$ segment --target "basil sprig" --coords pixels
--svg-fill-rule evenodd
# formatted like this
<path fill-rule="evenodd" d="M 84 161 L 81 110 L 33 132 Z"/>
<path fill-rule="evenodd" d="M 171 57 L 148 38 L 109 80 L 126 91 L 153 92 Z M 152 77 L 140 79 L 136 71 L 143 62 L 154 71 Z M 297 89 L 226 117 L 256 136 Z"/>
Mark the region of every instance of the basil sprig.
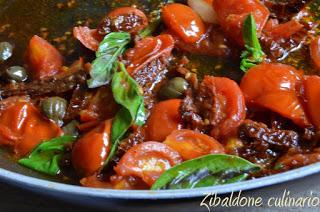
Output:
<path fill-rule="evenodd" d="M 90 73 L 91 78 L 87 82 L 89 88 L 96 88 L 109 83 L 112 78 L 113 74 L 114 67 L 118 60 L 118 57 L 123 54 L 127 46 L 131 42 L 131 37 L 129 33 L 125 32 L 112 32 L 104 37 L 103 41 L 100 43 L 98 51 L 96 53 L 96 59 L 93 61 L 92 66 Z"/>
<path fill-rule="evenodd" d="M 152 190 L 169 189 L 183 189 L 192 188 L 207 187 L 217 185 L 233 183 L 242 181 L 248 178 L 250 173 L 256 172 L 261 169 L 261 167 L 246 160 L 242 158 L 236 156 L 221 154 L 216 154 L 212 155 L 209 155 L 184 162 L 168 170 L 163 174 L 160 177 L 151 188 Z"/>
<path fill-rule="evenodd" d="M 145 123 L 145 115 L 144 100 L 142 91 L 140 87 L 137 83 L 127 72 L 124 64 L 119 62 L 118 64 L 119 70 L 115 72 L 112 81 L 112 89 L 114 98 L 116 102 L 122 106 L 114 119 L 112 124 L 111 135 L 112 140 L 111 143 L 111 150 L 107 159 L 105 165 L 112 159 L 115 154 L 118 147 L 120 141 L 125 134 L 128 130 L 133 124 L 141 126 Z"/>
<path fill-rule="evenodd" d="M 65 136 L 58 137 L 48 141 L 44 142 L 39 145 L 25 158 L 19 159 L 18 163 L 24 166 L 39 172 L 50 175 L 54 176 L 60 173 L 60 162 L 66 150 L 66 145 L 73 143 L 77 138 L 73 136 L 69 136 L 65 135 Z"/>
<path fill-rule="evenodd" d="M 243 51 L 241 55 L 242 60 L 240 65 L 240 69 L 245 72 L 249 69 L 253 67 L 262 62 L 263 62 L 265 55 L 265 53 L 263 52 L 257 36 L 256 21 L 255 23 L 254 16 L 251 14 L 246 17 L 246 18 L 244 22 L 243 29 L 243 38 L 245 45 L 246 50 Z"/>

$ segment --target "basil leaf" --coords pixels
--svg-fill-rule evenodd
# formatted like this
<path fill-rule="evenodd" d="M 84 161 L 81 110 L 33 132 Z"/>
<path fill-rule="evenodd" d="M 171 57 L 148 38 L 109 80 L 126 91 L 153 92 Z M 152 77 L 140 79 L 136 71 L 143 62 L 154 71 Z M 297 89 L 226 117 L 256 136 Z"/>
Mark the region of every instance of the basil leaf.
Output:
<path fill-rule="evenodd" d="M 254 18 L 255 17 L 251 14 L 246 17 L 246 18 L 244 22 L 243 31 L 243 37 L 245 45 L 246 50 L 242 52 L 241 56 L 242 60 L 241 62 L 240 69 L 245 72 L 249 69 L 262 62 L 263 62 L 265 54 L 263 52 L 257 36 L 257 32 L 256 25 Z"/>
<path fill-rule="evenodd" d="M 77 139 L 73 136 L 61 136 L 48 141 L 42 143 L 35 148 L 28 157 L 20 159 L 18 163 L 24 166 L 39 172 L 50 175 L 54 176 L 60 173 L 60 167 L 59 163 L 64 154 L 66 150 L 65 145 L 72 143 Z"/>
<path fill-rule="evenodd" d="M 142 91 L 137 83 L 127 72 L 123 63 L 119 63 L 119 71 L 114 73 L 112 81 L 112 89 L 115 101 L 123 107 L 120 110 L 117 114 L 113 121 L 111 132 L 112 143 L 111 144 L 111 150 L 105 164 L 106 165 L 114 155 L 118 147 L 120 141 L 130 127 L 134 124 L 141 126 L 145 123 L 145 116 L 144 99 L 142 95 Z"/>
<path fill-rule="evenodd" d="M 141 38 L 144 38 L 153 34 L 160 24 L 161 22 L 161 13 L 162 7 L 166 4 L 173 3 L 176 1 L 172 0 L 167 0 L 160 2 L 156 1 L 156 9 L 155 9 L 150 13 L 149 18 L 149 24 L 146 28 L 142 30 L 138 33 Z"/>
<path fill-rule="evenodd" d="M 113 68 L 117 61 L 119 56 L 123 54 L 127 46 L 131 42 L 131 37 L 129 33 L 125 32 L 112 32 L 104 37 L 103 41 L 100 43 L 98 51 L 96 53 L 96 59 L 93 61 L 92 66 L 90 73 L 91 78 L 87 82 L 89 88 L 95 88 L 110 83 L 113 75 Z"/>
<path fill-rule="evenodd" d="M 221 154 L 217 154 L 213 155 L 209 155 L 195 159 L 187 161 L 172 168 L 168 170 L 163 174 L 160 177 L 151 188 L 152 190 L 167 189 L 181 189 L 192 188 L 207 187 L 216 185 L 227 184 L 242 181 L 248 178 L 249 173 L 259 171 L 260 167 L 242 158 L 236 156 Z"/>

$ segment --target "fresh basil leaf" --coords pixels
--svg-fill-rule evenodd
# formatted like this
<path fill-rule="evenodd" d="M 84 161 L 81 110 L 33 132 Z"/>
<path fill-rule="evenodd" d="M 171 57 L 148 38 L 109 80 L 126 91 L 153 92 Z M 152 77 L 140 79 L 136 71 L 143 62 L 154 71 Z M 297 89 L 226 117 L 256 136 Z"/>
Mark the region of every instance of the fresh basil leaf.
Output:
<path fill-rule="evenodd" d="M 150 36 L 154 33 L 160 24 L 161 22 L 161 13 L 162 7 L 166 4 L 173 3 L 176 1 L 172 0 L 166 0 L 161 2 L 157 1 L 156 2 L 156 8 L 150 13 L 149 18 L 149 24 L 146 28 L 142 30 L 138 33 L 141 38 L 146 38 L 144 37 Z"/>
<path fill-rule="evenodd" d="M 140 86 L 137 83 L 127 72 L 123 63 L 119 63 L 119 71 L 114 73 L 112 81 L 112 90 L 114 97 L 115 101 L 123 107 L 120 110 L 117 114 L 113 121 L 111 132 L 112 143 L 111 146 L 111 150 L 105 164 L 107 164 L 114 155 L 118 147 L 120 141 L 130 127 L 134 124 L 141 126 L 145 123 L 145 115 L 144 100 Z"/>
<path fill-rule="evenodd" d="M 131 42 L 131 37 L 129 33 L 125 32 L 112 32 L 104 37 L 103 41 L 100 43 L 98 51 L 96 53 L 96 59 L 93 61 L 92 66 L 90 73 L 91 78 L 87 82 L 89 88 L 95 88 L 110 83 L 113 75 L 113 68 L 117 61 L 119 56 L 123 54 L 127 46 Z"/>
<path fill-rule="evenodd" d="M 241 62 L 240 69 L 245 72 L 249 69 L 262 62 L 263 62 L 265 55 L 262 49 L 258 39 L 257 34 L 256 23 L 252 14 L 251 14 L 246 17 L 246 18 L 244 22 L 243 29 L 243 38 L 245 45 L 246 50 L 242 52 L 241 56 L 242 60 Z"/>
<path fill-rule="evenodd" d="M 18 163 L 24 166 L 39 172 L 50 175 L 54 176 L 60 173 L 60 167 L 59 163 L 64 154 L 66 149 L 66 145 L 72 143 L 77 139 L 73 136 L 61 136 L 48 141 L 42 143 L 35 148 L 28 157 L 20 159 Z"/>
<path fill-rule="evenodd" d="M 260 166 L 258 166 L 242 158 L 236 156 L 221 154 L 214 154 L 187 161 L 176 166 L 168 170 L 163 174 L 160 177 L 151 188 L 152 190 L 167 189 L 181 189 L 192 188 L 207 187 L 217 185 L 233 183 L 237 182 L 242 181 L 248 178 L 250 173 L 260 170 Z"/>

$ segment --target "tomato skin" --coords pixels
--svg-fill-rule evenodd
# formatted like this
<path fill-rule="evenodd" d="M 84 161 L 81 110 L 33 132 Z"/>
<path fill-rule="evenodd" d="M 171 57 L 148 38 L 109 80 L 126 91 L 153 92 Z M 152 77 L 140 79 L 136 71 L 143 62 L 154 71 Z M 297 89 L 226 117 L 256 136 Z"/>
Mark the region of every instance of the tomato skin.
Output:
<path fill-rule="evenodd" d="M 320 77 L 318 76 L 305 76 L 304 83 L 304 95 L 306 103 L 306 108 L 310 117 L 312 123 L 319 131 L 320 127 L 320 110 L 319 106 L 320 94 Z"/>
<path fill-rule="evenodd" d="M 164 143 L 171 147 L 171 148 L 176 150 L 181 155 L 184 160 L 190 160 L 202 156 L 210 154 L 215 154 L 224 153 L 224 147 L 217 141 L 213 138 L 207 135 L 196 132 L 192 130 L 176 130 L 171 133 L 166 139 Z"/>
<path fill-rule="evenodd" d="M 171 132 L 180 128 L 181 120 L 181 116 L 179 110 L 181 104 L 181 100 L 179 99 L 171 99 L 173 100 L 169 100 L 161 102 L 154 106 L 154 107 L 151 112 L 151 114 L 147 122 L 147 127 L 146 131 L 147 135 L 147 140 L 157 141 L 161 142 L 165 140 L 166 138 Z"/>
<path fill-rule="evenodd" d="M 29 43 L 27 54 L 27 59 L 28 63 L 30 66 L 34 79 L 43 79 L 49 77 L 51 77 L 61 72 L 61 69 L 63 65 L 63 58 L 62 56 L 56 48 L 48 42 L 42 38 L 36 35 L 31 38 L 31 39 Z"/>
<path fill-rule="evenodd" d="M 13 148 L 14 153 L 19 157 L 23 157 L 32 151 L 37 145 L 41 143 L 45 140 L 49 140 L 53 138 L 57 137 L 63 134 L 62 129 L 53 122 L 43 117 L 39 110 L 35 106 L 25 99 L 19 99 L 14 97 L 5 100 L 7 105 L 1 110 L 0 115 L 0 145 L 4 145 Z"/>
<path fill-rule="evenodd" d="M 244 45 L 242 33 L 242 29 L 243 23 L 247 15 L 251 13 L 254 17 L 257 25 L 258 34 L 260 34 L 266 23 L 268 19 L 270 13 L 266 7 L 261 3 L 257 0 L 213 0 L 213 6 L 217 14 L 218 20 L 221 26 L 229 38 L 233 41 L 242 46 Z"/>
<path fill-rule="evenodd" d="M 97 171 L 101 168 L 108 155 L 110 150 L 111 134 L 111 130 L 112 120 L 107 120 L 94 129 L 87 133 L 75 143 L 72 152 L 72 162 L 73 166 L 79 175 L 86 177 L 93 175 Z"/>
<path fill-rule="evenodd" d="M 142 178 L 142 180 L 150 186 L 152 186 L 156 180 L 160 177 L 163 172 L 176 165 L 182 162 L 182 159 L 178 152 L 177 152 L 168 146 L 162 143 L 149 141 L 149 142 L 142 143 L 133 147 L 123 156 L 118 164 L 114 169 L 117 174 L 121 176 L 134 176 Z"/>
<path fill-rule="evenodd" d="M 313 63 L 317 69 L 320 69 L 320 36 L 319 36 L 312 40 L 312 41 L 310 45 L 310 52 L 311 58 L 313 62 Z"/>
<path fill-rule="evenodd" d="M 209 119 L 213 127 L 211 131 L 211 136 L 217 139 L 224 138 L 231 136 L 235 133 L 237 129 L 245 119 L 246 115 L 246 109 L 245 100 L 242 92 L 236 82 L 228 78 L 220 77 L 205 76 L 203 81 L 200 86 L 200 90 L 203 94 L 207 93 L 211 93 L 214 97 L 212 109 Z"/>
<path fill-rule="evenodd" d="M 129 49 L 126 53 L 127 58 L 130 63 L 130 64 L 127 68 L 128 74 L 129 72 L 132 76 L 138 70 L 139 70 L 147 64 L 156 59 L 162 56 L 166 57 L 170 55 L 174 47 L 174 41 L 171 35 L 167 34 L 163 34 L 156 37 L 148 37 L 143 39 L 137 43 L 133 49 Z"/>
<path fill-rule="evenodd" d="M 266 23 L 269 25 L 267 29 L 267 25 L 264 30 L 267 36 L 271 37 L 274 41 L 276 41 L 282 39 L 288 39 L 293 35 L 300 31 L 304 26 L 298 22 L 299 21 L 293 19 L 293 20 L 287 22 L 282 24 L 275 24 L 275 26 L 269 26 L 272 24 Z"/>
<path fill-rule="evenodd" d="M 185 5 L 177 3 L 173 3 L 167 5 L 163 7 L 162 12 L 162 17 L 165 24 L 170 30 L 178 35 L 184 42 L 189 43 L 194 43 L 200 40 L 203 34 L 205 34 L 206 28 L 204 24 L 199 15 L 195 12 L 189 7 Z"/>
<path fill-rule="evenodd" d="M 74 27 L 73 29 L 73 33 L 74 37 L 78 40 L 87 48 L 93 51 L 97 51 L 100 43 L 102 41 L 103 37 L 99 36 L 96 29 L 91 29 L 88 27 L 84 26 L 80 26 L 78 27 Z"/>
<path fill-rule="evenodd" d="M 273 111 L 278 113 L 284 117 L 290 119 L 299 126 L 304 127 L 310 126 L 310 123 L 306 115 L 298 95 L 297 89 L 301 86 L 302 73 L 297 70 L 293 67 L 287 65 L 275 63 L 269 64 L 261 64 L 251 68 L 243 78 L 240 87 L 244 94 L 247 103 L 253 105 L 259 106 Z"/>

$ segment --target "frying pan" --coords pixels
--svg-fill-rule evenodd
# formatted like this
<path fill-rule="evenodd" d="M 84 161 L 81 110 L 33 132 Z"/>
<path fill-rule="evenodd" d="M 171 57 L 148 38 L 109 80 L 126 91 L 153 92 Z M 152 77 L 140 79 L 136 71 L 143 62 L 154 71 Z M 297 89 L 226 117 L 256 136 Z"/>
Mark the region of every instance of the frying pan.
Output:
<path fill-rule="evenodd" d="M 97 199 L 104 201 L 107 199 L 123 199 L 127 200 L 148 199 L 175 199 L 201 197 L 208 193 L 224 194 L 234 191 L 253 189 L 268 186 L 293 180 L 320 172 L 320 163 L 318 163 L 283 173 L 275 175 L 232 184 L 203 188 L 182 190 L 144 191 L 122 191 L 107 189 L 97 189 L 81 187 L 77 185 L 67 184 L 60 182 L 56 179 L 52 179 L 20 166 L 11 159 L 5 151 L 0 151 L 0 180 L 17 186 L 48 195 L 53 195 L 65 199 L 76 200 Z M 9 61 L 12 65 L 22 63 L 23 53 L 25 49 L 25 45 L 31 36 L 40 32 L 42 27 L 48 30 L 50 39 L 63 35 L 67 31 L 71 29 L 79 20 L 85 20 L 89 17 L 95 23 L 111 8 L 115 6 L 111 1 L 92 1 L 78 0 L 76 8 L 63 8 L 61 11 L 56 9 L 57 1 L 49 0 L 14 0 L 6 1 L 0 0 L 0 28 L 8 23 L 10 24 L 7 30 L 0 33 L 0 41 L 12 41 L 15 45 L 15 49 L 14 58 Z M 118 1 L 122 5 L 130 5 L 133 3 L 144 4 L 148 6 L 146 10 L 153 5 L 147 1 L 124 1 Z M 68 57 L 72 58 L 76 58 L 86 50 L 82 49 L 74 44 L 78 48 L 75 54 Z M 14 30 L 14 35 L 8 34 Z"/>

